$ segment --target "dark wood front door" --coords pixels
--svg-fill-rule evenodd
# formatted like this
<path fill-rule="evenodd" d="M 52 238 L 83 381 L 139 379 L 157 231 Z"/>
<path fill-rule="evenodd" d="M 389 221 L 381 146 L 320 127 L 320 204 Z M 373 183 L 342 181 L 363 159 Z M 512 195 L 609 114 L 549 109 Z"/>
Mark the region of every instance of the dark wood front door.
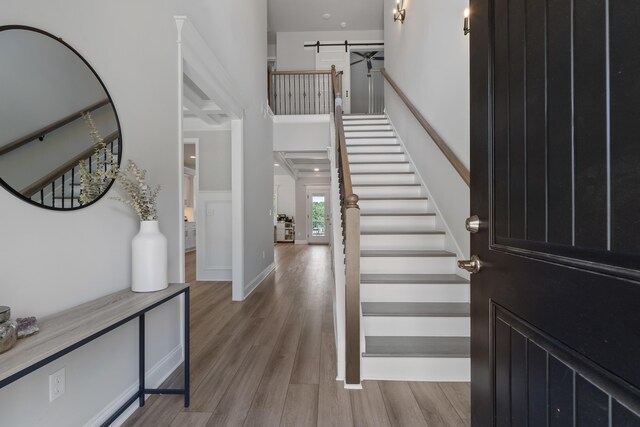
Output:
<path fill-rule="evenodd" d="M 472 253 L 479 256 L 484 268 L 472 277 L 472 426 L 640 426 L 640 142 L 640 0 L 471 0 L 471 210 L 483 220 L 480 231 L 472 236 Z"/>

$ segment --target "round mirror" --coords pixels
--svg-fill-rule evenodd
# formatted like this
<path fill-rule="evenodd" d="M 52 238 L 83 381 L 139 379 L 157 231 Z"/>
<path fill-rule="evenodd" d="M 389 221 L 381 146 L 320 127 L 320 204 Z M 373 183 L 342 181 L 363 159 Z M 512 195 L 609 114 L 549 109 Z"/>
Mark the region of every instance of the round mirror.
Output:
<path fill-rule="evenodd" d="M 41 30 L 22 26 L 0 26 L 0 127 L 0 184 L 19 198 L 41 207 L 58 210 L 70 210 L 88 206 L 107 192 L 120 165 L 122 144 L 118 118 L 110 97 L 102 82 L 88 63 L 72 48 L 62 40 Z"/>

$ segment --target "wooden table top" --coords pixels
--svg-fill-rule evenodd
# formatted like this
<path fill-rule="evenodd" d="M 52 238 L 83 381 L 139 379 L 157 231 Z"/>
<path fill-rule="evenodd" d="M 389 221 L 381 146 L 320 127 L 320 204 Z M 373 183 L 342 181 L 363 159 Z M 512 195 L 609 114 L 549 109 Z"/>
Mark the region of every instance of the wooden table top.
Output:
<path fill-rule="evenodd" d="M 0 382 L 14 375 L 80 343 L 132 316 L 175 296 L 188 288 L 189 284 L 171 284 L 165 289 L 160 291 L 147 293 L 138 293 L 127 290 L 120 291 L 77 306 L 53 315 L 44 318 L 38 321 L 40 332 L 35 335 L 19 340 L 14 347 L 0 356 Z"/>

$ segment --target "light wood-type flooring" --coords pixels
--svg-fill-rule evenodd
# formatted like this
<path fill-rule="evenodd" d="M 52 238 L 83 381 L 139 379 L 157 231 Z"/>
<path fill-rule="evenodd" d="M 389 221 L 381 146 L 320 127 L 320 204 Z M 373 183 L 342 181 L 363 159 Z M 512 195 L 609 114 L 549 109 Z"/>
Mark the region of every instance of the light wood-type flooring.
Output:
<path fill-rule="evenodd" d="M 183 408 L 181 396 L 153 396 L 126 422 L 125 426 L 267 426 L 376 426 L 452 426 L 470 426 L 469 383 L 444 383 L 364 381 L 362 390 L 344 390 L 342 382 L 336 381 L 335 346 L 332 305 L 332 284 L 330 254 L 328 246 L 281 244 L 275 246 L 276 269 L 244 302 L 232 303 L 230 282 L 195 282 L 195 252 L 186 256 L 187 279 L 191 284 L 192 401 L 190 409 Z"/>

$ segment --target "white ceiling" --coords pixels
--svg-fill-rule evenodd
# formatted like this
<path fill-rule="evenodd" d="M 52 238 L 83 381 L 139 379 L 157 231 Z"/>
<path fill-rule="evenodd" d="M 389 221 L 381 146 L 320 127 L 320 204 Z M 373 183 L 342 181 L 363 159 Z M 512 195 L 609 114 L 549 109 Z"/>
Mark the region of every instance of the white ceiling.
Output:
<path fill-rule="evenodd" d="M 383 30 L 383 0 L 268 0 L 268 33 L 298 31 L 332 31 L 341 30 L 340 23 L 346 22 L 346 30 Z M 328 19 L 322 18 L 326 12 L 332 16 Z"/>
<path fill-rule="evenodd" d="M 330 162 L 325 151 L 306 151 L 304 152 L 274 152 L 274 174 L 278 175 L 289 174 L 293 179 L 313 177 L 330 177 Z M 275 166 L 276 163 L 280 166 Z"/>

